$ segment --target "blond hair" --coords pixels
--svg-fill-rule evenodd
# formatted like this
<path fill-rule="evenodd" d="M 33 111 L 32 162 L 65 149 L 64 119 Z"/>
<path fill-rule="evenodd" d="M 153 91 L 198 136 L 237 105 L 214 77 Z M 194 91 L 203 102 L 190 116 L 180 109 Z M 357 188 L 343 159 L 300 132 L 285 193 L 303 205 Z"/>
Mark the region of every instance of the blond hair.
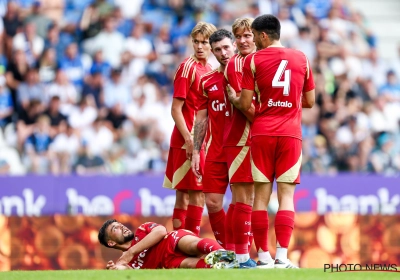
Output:
<path fill-rule="evenodd" d="M 237 18 L 232 25 L 232 32 L 235 36 L 237 31 L 238 32 L 239 29 L 244 29 L 251 32 L 251 24 L 253 23 L 254 19 L 252 18 Z"/>
<path fill-rule="evenodd" d="M 206 38 L 207 40 L 216 30 L 217 32 L 217 28 L 212 24 L 204 22 L 198 22 L 194 28 L 192 29 L 191 36 L 193 38 L 200 34 Z"/>

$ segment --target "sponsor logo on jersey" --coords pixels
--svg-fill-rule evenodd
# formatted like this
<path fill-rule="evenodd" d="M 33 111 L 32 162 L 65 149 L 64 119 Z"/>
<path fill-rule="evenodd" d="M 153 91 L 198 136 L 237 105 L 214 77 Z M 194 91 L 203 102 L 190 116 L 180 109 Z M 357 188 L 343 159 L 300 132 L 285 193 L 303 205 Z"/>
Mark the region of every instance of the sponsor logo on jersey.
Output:
<path fill-rule="evenodd" d="M 224 111 L 225 105 L 226 107 L 225 103 L 221 103 L 217 100 L 214 100 L 211 104 L 212 109 L 217 112 Z"/>
<path fill-rule="evenodd" d="M 269 99 L 268 103 L 268 107 L 286 107 L 290 108 L 294 105 L 290 102 L 286 101 L 273 101 L 273 99 Z"/>

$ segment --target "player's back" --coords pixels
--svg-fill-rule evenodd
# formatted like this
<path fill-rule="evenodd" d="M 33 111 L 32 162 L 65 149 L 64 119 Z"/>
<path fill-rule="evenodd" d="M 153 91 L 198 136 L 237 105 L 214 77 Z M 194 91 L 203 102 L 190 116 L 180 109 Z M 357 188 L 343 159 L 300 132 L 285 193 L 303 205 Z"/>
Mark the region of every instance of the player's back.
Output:
<path fill-rule="evenodd" d="M 262 135 L 279 136 L 289 136 L 301 139 L 301 133 L 302 93 L 313 86 L 313 81 L 310 77 L 311 73 L 306 56 L 302 52 L 292 49 L 284 48 L 271 47 L 259 51 L 247 58 L 245 67 L 249 66 L 254 76 L 256 97 L 256 109 L 254 121 L 252 128 L 252 136 Z M 247 81 L 244 76 L 243 86 L 245 89 Z"/>

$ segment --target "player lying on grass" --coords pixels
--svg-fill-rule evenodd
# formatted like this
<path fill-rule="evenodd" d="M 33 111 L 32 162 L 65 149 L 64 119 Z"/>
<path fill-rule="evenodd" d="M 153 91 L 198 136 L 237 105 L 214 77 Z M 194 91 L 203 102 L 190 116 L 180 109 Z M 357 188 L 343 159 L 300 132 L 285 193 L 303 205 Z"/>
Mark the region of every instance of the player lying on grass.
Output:
<path fill-rule="evenodd" d="M 156 223 L 150 222 L 145 223 L 138 227 L 135 234 L 125 226 L 114 219 L 110 219 L 105 222 L 99 231 L 98 238 L 101 244 L 107 247 L 123 251 L 123 253 L 116 263 L 110 260 L 105 268 L 113 270 L 138 269 L 154 269 L 163 268 L 167 269 L 176 268 L 214 268 L 218 269 L 239 267 L 236 258 L 235 253 L 231 251 L 226 251 L 214 240 L 206 238 L 200 238 L 190 231 L 181 229 L 174 231 L 168 233 L 165 227 Z M 203 259 L 201 256 L 208 255 Z"/>

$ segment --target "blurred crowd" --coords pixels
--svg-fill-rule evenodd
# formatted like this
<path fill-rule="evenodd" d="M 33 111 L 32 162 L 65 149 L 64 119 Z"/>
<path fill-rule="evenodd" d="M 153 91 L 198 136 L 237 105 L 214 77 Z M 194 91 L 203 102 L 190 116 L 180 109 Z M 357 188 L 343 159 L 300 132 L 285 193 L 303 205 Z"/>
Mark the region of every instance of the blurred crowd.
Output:
<path fill-rule="evenodd" d="M 229 30 L 234 19 L 240 17 L 253 17 L 268 13 L 277 15 L 282 24 L 281 39 L 284 45 L 304 51 L 313 67 L 316 84 L 317 104 L 312 110 L 303 110 L 303 172 L 325 174 L 340 172 L 369 172 L 394 174 L 400 171 L 400 57 L 388 62 L 377 56 L 377 40 L 363 15 L 343 0 L 72 0 L 0 0 L 0 174 L 35 174 L 131 174 L 143 172 L 164 172 L 168 154 L 169 142 L 174 123 L 170 114 L 173 77 L 177 66 L 191 51 L 189 34 L 198 20 L 206 21 Z M 211 65 L 217 66 L 215 59 L 210 59 Z"/>

